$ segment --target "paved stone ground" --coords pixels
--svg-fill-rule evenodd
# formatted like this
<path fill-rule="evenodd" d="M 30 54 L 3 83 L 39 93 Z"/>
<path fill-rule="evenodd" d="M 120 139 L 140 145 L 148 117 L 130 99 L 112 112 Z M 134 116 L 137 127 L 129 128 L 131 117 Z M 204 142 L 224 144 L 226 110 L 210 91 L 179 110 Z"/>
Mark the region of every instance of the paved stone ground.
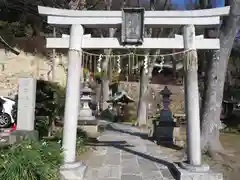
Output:
<path fill-rule="evenodd" d="M 168 168 L 169 162 L 173 162 L 179 159 L 173 155 L 175 150 L 173 150 L 159 146 L 154 143 L 138 136 L 145 134 L 141 132 L 136 128 L 131 126 L 113 123 L 110 130 L 105 131 L 103 135 L 98 139 L 99 141 L 96 146 L 96 150 L 95 150 L 90 158 L 86 163 L 88 167 L 85 177 L 85 180 L 174 180 L 174 178 L 170 172 Z"/>

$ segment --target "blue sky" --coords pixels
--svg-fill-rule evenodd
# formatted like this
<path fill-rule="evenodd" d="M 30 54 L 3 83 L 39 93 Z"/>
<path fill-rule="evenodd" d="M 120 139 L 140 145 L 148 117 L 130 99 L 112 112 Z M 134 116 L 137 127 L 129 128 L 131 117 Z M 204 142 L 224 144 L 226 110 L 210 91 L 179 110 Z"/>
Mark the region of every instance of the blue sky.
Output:
<path fill-rule="evenodd" d="M 197 0 L 172 0 L 172 3 L 177 5 L 178 6 L 182 7 L 192 1 L 195 2 L 199 1 Z M 211 0 L 211 3 L 213 7 L 223 7 L 225 3 L 224 4 L 225 0 Z"/>
<path fill-rule="evenodd" d="M 184 9 L 185 5 L 192 1 L 194 2 L 198 2 L 198 0 L 171 0 L 173 5 L 174 4 L 178 7 L 180 8 L 178 9 Z M 214 8 L 218 7 L 222 7 L 225 6 L 225 0 L 211 0 L 212 7 Z M 236 38 L 239 40 L 240 40 L 240 32 L 238 33 Z"/>

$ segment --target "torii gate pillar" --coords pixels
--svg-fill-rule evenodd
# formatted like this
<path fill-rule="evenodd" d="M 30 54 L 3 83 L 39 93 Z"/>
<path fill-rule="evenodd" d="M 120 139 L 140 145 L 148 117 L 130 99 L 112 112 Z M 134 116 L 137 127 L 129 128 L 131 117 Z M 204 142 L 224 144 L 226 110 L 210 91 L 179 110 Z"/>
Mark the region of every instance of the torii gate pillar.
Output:
<path fill-rule="evenodd" d="M 69 173 L 71 173 L 71 177 L 75 177 L 75 179 L 83 179 L 85 173 L 86 167 L 80 162 L 76 162 L 76 147 L 77 125 L 77 121 L 79 112 L 80 98 L 80 85 L 81 73 L 82 53 L 81 49 L 84 30 L 82 25 L 72 25 L 70 33 L 69 52 L 68 57 L 68 70 L 66 94 L 65 106 L 64 119 L 63 144 L 64 154 L 64 165 L 60 168 L 60 172 L 61 180 L 65 180 L 69 177 Z"/>
<path fill-rule="evenodd" d="M 209 174 L 209 166 L 201 163 L 201 156 L 200 125 L 199 102 L 198 76 L 198 61 L 195 40 L 195 29 L 194 25 L 185 25 L 183 30 L 184 34 L 183 38 L 184 42 L 184 48 L 189 52 L 186 52 L 186 56 L 184 60 L 184 82 L 185 104 L 185 109 L 187 121 L 187 162 L 181 162 L 180 165 L 181 168 L 178 168 L 178 175 L 180 180 L 189 179 L 194 179 L 198 180 L 198 176 L 201 175 L 201 177 L 215 180 L 218 174 Z"/>
<path fill-rule="evenodd" d="M 184 81 L 185 103 L 185 110 L 187 121 L 187 145 L 188 163 L 191 165 L 196 166 L 200 166 L 201 164 L 201 156 L 200 133 L 200 123 L 199 104 L 199 100 L 198 77 L 198 60 L 196 48 L 195 43 L 195 29 L 194 25 L 185 25 L 183 29 L 184 35 L 184 47 L 188 52 L 187 51 L 186 56 L 184 59 Z"/>

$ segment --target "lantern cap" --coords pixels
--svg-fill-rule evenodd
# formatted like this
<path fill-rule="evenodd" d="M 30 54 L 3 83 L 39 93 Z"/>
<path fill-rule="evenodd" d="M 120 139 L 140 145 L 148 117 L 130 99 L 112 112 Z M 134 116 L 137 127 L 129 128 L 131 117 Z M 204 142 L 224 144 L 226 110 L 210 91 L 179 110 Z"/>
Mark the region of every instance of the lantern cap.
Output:
<path fill-rule="evenodd" d="M 92 89 L 86 86 L 81 89 L 81 93 L 92 93 Z"/>
<path fill-rule="evenodd" d="M 82 96 L 80 99 L 83 101 L 91 101 L 93 99 L 88 96 Z"/>
<path fill-rule="evenodd" d="M 164 96 L 165 94 L 165 96 L 169 96 L 173 94 L 172 93 L 167 86 L 163 87 L 165 88 L 159 93 Z"/>

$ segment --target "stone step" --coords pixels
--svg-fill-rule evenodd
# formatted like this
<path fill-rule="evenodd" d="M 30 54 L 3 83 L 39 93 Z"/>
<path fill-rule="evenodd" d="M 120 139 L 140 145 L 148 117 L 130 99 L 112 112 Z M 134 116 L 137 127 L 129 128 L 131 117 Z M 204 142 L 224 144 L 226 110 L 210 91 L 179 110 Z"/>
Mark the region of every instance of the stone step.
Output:
<path fill-rule="evenodd" d="M 0 147 L 3 146 L 8 145 L 10 140 L 11 129 L 9 128 L 5 128 L 7 129 L 0 129 Z"/>

